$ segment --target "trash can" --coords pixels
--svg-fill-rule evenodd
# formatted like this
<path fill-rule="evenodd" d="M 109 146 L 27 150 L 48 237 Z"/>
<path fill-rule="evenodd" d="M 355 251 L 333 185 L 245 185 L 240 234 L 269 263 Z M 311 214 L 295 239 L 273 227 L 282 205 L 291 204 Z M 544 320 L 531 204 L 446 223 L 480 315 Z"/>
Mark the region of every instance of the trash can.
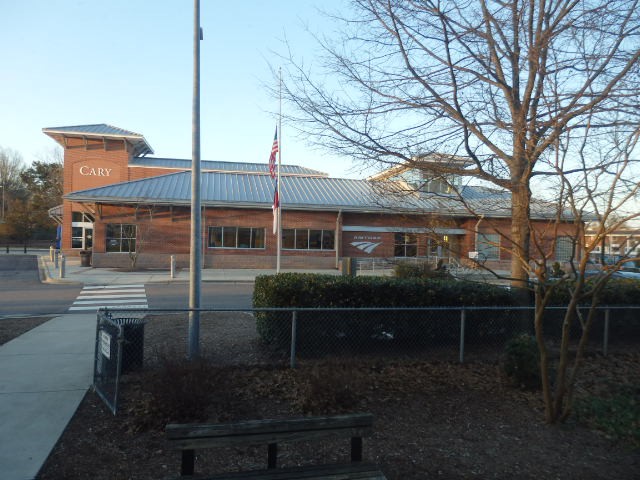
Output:
<path fill-rule="evenodd" d="M 113 318 L 112 321 L 122 327 L 122 356 L 120 373 L 123 374 L 142 368 L 143 364 L 144 350 L 144 320 L 137 318 Z"/>
<path fill-rule="evenodd" d="M 80 262 L 82 267 L 87 267 L 91 266 L 91 251 L 82 250 L 81 252 L 80 250 Z"/>

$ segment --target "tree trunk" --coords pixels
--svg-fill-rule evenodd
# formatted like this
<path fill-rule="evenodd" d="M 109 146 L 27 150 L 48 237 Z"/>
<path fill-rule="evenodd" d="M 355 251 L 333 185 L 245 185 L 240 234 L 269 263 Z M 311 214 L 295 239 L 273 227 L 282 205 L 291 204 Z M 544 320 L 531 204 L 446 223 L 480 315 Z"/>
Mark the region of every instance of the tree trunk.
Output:
<path fill-rule="evenodd" d="M 520 290 L 525 290 L 528 286 L 529 275 L 528 268 L 530 249 L 530 225 L 529 221 L 530 211 L 530 200 L 531 194 L 528 185 L 523 182 L 518 182 L 512 189 L 512 213 L 511 236 L 512 243 L 511 250 L 511 284 L 513 288 Z"/>

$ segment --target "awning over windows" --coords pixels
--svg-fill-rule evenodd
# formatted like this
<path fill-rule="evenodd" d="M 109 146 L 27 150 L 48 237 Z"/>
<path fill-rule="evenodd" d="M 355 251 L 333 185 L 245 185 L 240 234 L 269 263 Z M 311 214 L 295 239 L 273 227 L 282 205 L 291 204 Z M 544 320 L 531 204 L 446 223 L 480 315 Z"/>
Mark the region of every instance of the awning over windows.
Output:
<path fill-rule="evenodd" d="M 59 205 L 57 206 L 52 208 L 48 210 L 48 213 L 49 217 L 53 219 L 58 225 L 62 225 L 63 221 L 63 205 Z"/>

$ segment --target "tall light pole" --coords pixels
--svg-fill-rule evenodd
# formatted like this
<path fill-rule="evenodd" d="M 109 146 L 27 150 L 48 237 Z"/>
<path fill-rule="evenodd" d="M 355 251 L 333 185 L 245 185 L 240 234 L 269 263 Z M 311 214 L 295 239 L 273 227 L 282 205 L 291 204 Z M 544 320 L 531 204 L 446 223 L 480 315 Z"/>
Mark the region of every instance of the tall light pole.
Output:
<path fill-rule="evenodd" d="M 3 177 L 1 182 L 0 183 L 0 188 L 2 188 L 2 197 L 1 212 L 1 216 L 0 223 L 4 223 L 5 217 L 5 194 L 4 177 Z"/>
<path fill-rule="evenodd" d="M 191 225 L 190 264 L 189 313 L 189 328 L 188 359 L 196 359 L 199 355 L 199 335 L 200 311 L 199 313 L 201 294 L 201 255 L 202 249 L 201 226 L 201 202 L 200 191 L 201 187 L 200 142 L 200 42 L 202 38 L 202 32 L 200 26 L 200 0 L 194 0 L 194 32 L 193 59 L 194 63 L 193 74 L 192 132 L 192 162 L 191 185 Z"/>

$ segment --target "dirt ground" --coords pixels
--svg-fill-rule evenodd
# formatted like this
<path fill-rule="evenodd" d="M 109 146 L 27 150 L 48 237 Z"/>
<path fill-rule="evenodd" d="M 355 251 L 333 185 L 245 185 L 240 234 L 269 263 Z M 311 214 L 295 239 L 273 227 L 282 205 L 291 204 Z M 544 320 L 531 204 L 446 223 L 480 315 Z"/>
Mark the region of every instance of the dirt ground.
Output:
<path fill-rule="evenodd" d="M 394 362 L 386 365 L 354 364 L 343 366 L 330 362 L 319 366 L 303 364 L 299 369 L 226 367 L 223 375 L 226 392 L 206 415 L 210 421 L 225 422 L 243 419 L 270 418 L 345 411 L 369 411 L 375 415 L 374 436 L 365 440 L 365 458 L 378 463 L 389 479 L 416 479 L 433 478 L 456 479 L 640 479 L 640 452 L 572 422 L 557 428 L 543 425 L 539 394 L 519 391 L 505 386 L 495 366 L 482 364 L 456 365 L 434 363 Z M 173 451 L 164 440 L 161 421 L 156 425 L 157 415 L 145 416 L 148 400 L 134 379 L 130 379 L 123 394 L 127 399 L 121 413 L 114 417 L 93 393 L 89 393 L 40 474 L 39 479 L 147 479 L 176 478 L 179 473 L 179 452 Z M 228 470 L 264 467 L 267 450 L 219 449 L 198 453 L 195 471 L 210 474 Z M 336 461 L 336 454 L 348 459 L 348 438 L 341 441 L 288 446 L 280 451 L 280 460 L 286 465 Z M 637 354 L 625 358 L 599 359 L 598 368 L 606 370 L 618 364 L 640 360 Z M 349 389 L 340 390 L 340 381 L 351 378 Z"/>
<path fill-rule="evenodd" d="M 113 416 L 93 391 L 88 393 L 37 478 L 41 480 L 60 479 L 162 479 L 179 477 L 180 454 L 166 443 L 163 432 L 165 423 L 192 421 L 231 422 L 238 420 L 352 412 L 372 412 L 375 418 L 374 435 L 364 440 L 364 459 L 378 463 L 389 479 L 631 479 L 640 478 L 640 451 L 629 443 L 613 439 L 574 420 L 553 428 L 544 424 L 540 392 L 523 391 L 508 384 L 495 361 L 460 364 L 410 359 L 305 361 L 297 369 L 264 364 L 254 348 L 247 348 L 246 342 L 238 342 L 238 334 L 245 329 L 250 336 L 249 319 L 244 322 L 237 322 L 236 334 L 226 339 L 235 361 L 248 355 L 253 366 L 237 361 L 225 366 L 197 368 L 192 378 L 183 365 L 164 365 L 156 371 L 147 370 L 126 375 L 122 385 L 122 404 L 117 416 Z M 590 356 L 578 390 L 578 397 L 601 393 L 616 384 L 640 385 L 640 354 L 629 350 L 604 357 Z M 196 471 L 203 474 L 265 467 L 267 448 L 231 448 L 197 452 Z M 349 439 L 285 445 L 279 451 L 279 461 L 282 466 L 348 460 Z M 184 402 L 197 396 L 206 408 Z M 181 388 L 189 391 L 186 397 L 171 393 Z"/>

